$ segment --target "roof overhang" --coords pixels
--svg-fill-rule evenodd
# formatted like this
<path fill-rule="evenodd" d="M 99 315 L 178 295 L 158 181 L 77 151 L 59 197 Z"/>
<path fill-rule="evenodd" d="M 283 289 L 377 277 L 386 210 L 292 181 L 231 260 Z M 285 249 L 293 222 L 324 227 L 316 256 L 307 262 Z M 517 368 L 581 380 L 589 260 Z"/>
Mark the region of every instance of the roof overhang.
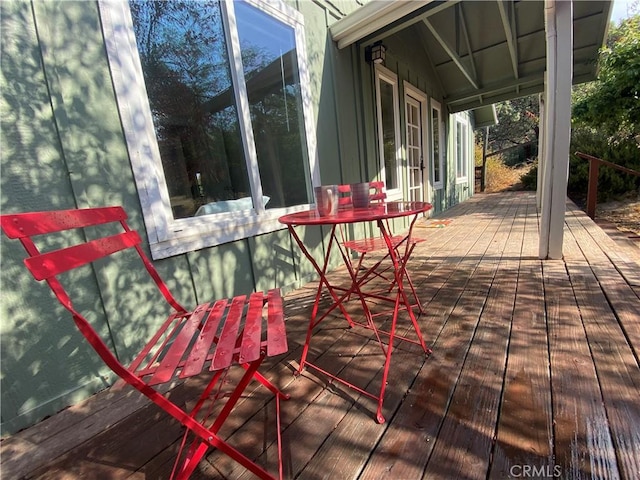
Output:
<path fill-rule="evenodd" d="M 472 110 L 474 117 L 474 125 L 476 128 L 480 128 L 492 126 L 498 124 L 498 120 L 495 105 L 486 105 L 488 106 L 479 107 Z"/>
<path fill-rule="evenodd" d="M 545 2 L 520 0 L 452 1 L 422 0 L 373 0 L 330 26 L 330 33 L 340 49 L 353 44 L 365 46 L 376 41 L 386 42 L 388 55 L 401 59 L 407 52 L 393 49 L 393 45 L 411 43 L 413 60 L 420 51 L 435 77 L 435 86 L 441 90 L 442 97 L 450 112 L 463 111 L 493 104 L 505 100 L 543 92 L 546 66 Z M 573 84 L 596 79 L 598 53 L 606 39 L 612 6 L 611 0 L 573 0 L 574 45 L 573 50 Z"/>
<path fill-rule="evenodd" d="M 350 14 L 331 25 L 330 29 L 333 40 L 336 41 L 340 49 L 348 46 L 356 42 L 421 9 L 435 0 L 418 0 L 376 1 L 374 0 L 359 8 Z"/>

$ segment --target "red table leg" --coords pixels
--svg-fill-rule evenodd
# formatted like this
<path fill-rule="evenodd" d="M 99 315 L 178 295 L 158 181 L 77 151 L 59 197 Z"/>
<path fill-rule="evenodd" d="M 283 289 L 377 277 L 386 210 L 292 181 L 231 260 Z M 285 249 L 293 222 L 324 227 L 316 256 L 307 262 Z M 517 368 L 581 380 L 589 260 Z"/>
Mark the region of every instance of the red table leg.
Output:
<path fill-rule="evenodd" d="M 410 241 L 413 226 L 418 216 L 415 214 L 405 239 L 394 246 L 388 225 L 382 220 L 377 220 L 377 224 L 388 248 L 388 254 L 379 262 L 361 275 L 354 268 L 346 251 L 341 247 L 336 235 L 337 224 L 332 225 L 329 243 L 324 258 L 324 263 L 321 268 L 305 247 L 292 225 L 288 225 L 288 229 L 303 253 L 309 260 L 320 277 L 300 362 L 298 373 L 307 365 L 329 377 L 377 401 L 376 421 L 384 424 L 385 418 L 382 411 L 386 386 L 389 374 L 394 341 L 398 339 L 418 344 L 427 355 L 432 351 L 426 346 L 411 304 L 405 290 L 405 278 L 422 314 L 423 310 L 406 267 L 414 248 Z M 337 308 L 341 310 L 350 326 L 361 325 L 373 331 L 385 357 L 381 386 L 378 394 L 374 395 L 347 381 L 334 375 L 307 361 L 309 347 L 313 330 L 328 314 Z M 351 278 L 351 286 L 347 288 L 332 285 L 327 277 L 328 262 L 334 243 L 336 243 Z M 388 258 L 390 260 L 393 276 L 386 296 L 362 291 L 362 287 L 368 282 L 375 269 Z M 393 303 L 391 327 L 388 332 L 380 330 L 375 324 L 372 314 L 366 302 L 366 297 L 379 299 Z M 396 335 L 398 316 L 401 309 L 407 310 L 418 340 Z M 363 308 L 366 324 L 355 322 L 346 310 L 343 304 L 352 294 L 358 296 Z M 335 302 L 319 317 L 319 306 L 322 290 L 326 287 Z M 386 346 L 381 338 L 380 334 L 385 334 L 387 338 Z M 402 243 L 405 243 L 404 252 L 400 251 Z"/>
<path fill-rule="evenodd" d="M 338 307 L 352 328 L 355 324 L 343 305 L 344 300 L 350 296 L 353 292 L 353 288 L 342 293 L 341 297 L 335 292 L 344 290 L 331 285 L 326 275 L 331 252 L 333 245 L 338 243 L 335 233 L 337 225 L 333 225 L 331 231 L 329 244 L 325 254 L 323 267 L 321 268 L 307 249 L 295 231 L 294 227 L 289 224 L 288 228 L 294 239 L 303 253 L 312 264 L 314 268 L 320 277 L 308 328 L 298 371 L 299 374 L 304 368 L 311 338 L 313 329 L 332 311 Z M 325 286 L 334 300 L 334 304 L 331 306 L 318 318 L 319 305 L 323 287 Z M 363 307 L 367 310 L 366 303 L 362 299 Z M 344 253 L 341 249 L 341 254 L 344 258 Z"/>

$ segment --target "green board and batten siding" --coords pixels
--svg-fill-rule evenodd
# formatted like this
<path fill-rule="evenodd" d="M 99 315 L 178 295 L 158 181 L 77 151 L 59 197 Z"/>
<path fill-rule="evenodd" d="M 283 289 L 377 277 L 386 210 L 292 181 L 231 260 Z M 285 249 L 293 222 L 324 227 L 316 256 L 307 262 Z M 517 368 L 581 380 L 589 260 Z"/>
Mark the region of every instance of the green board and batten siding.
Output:
<path fill-rule="evenodd" d="M 122 204 L 131 217 L 131 225 L 146 236 L 141 206 L 129 159 L 113 87 L 97 3 L 84 1 L 32 2 L 0 1 L 1 43 L 1 208 L 2 213 Z M 2 435 L 11 434 L 110 385 L 112 376 L 79 336 L 67 312 L 54 301 L 47 288 L 32 279 L 22 264 L 24 254 L 19 244 L 1 237 L 1 395 Z M 323 183 L 347 183 L 374 178 L 378 163 L 371 70 L 364 62 L 362 44 L 338 50 L 326 27 L 366 2 L 355 1 L 317 2 L 286 2 L 303 14 L 320 175 Z M 156 266 L 178 300 L 188 306 L 207 299 L 278 287 L 287 292 L 314 277 L 312 268 L 284 229 L 271 233 L 156 261 Z M 152 320 L 160 317 L 150 285 L 137 279 L 138 266 L 128 271 L 109 271 L 101 278 L 90 270 L 79 272 L 74 280 L 94 321 L 125 363 L 153 329 Z M 400 84 L 405 80 L 441 101 L 426 66 L 410 58 L 399 57 L 397 53 L 410 51 L 401 45 L 389 44 L 388 66 L 398 72 Z M 323 258 L 327 229 L 307 228 L 299 232 L 317 260 Z M 457 204 L 463 197 L 445 198 L 446 190 L 433 198 L 439 212 L 452 198 Z M 365 230 L 358 226 L 355 235 Z"/>

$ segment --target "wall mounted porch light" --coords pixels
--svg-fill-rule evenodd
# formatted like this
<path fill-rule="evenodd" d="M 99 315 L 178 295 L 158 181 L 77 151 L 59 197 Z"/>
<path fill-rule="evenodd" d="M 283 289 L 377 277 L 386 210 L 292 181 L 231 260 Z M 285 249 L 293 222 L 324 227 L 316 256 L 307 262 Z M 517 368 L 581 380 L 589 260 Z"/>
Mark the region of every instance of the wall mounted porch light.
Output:
<path fill-rule="evenodd" d="M 366 47 L 365 52 L 365 59 L 368 63 L 379 64 L 383 64 L 385 60 L 386 52 L 386 47 L 379 41 L 370 46 Z"/>

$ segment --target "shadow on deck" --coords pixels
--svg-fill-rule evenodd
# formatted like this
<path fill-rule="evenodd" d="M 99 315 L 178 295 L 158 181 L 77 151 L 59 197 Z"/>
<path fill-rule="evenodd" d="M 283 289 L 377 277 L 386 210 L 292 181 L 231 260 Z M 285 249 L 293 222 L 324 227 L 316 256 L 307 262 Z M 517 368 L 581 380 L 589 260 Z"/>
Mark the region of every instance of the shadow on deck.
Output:
<path fill-rule="evenodd" d="M 317 283 L 313 282 L 285 297 L 290 349 L 287 355 L 265 364 L 267 375 L 293 397 L 282 404 L 288 476 L 305 480 L 358 478 L 427 479 L 544 478 L 640 478 L 640 248 L 617 244 L 570 202 L 567 208 L 563 261 L 538 261 L 538 220 L 533 193 L 512 192 L 477 196 L 444 213 L 449 222 L 427 220 L 416 226 L 415 234 L 429 240 L 416 246 L 410 270 L 426 312 L 418 319 L 433 353 L 428 359 L 412 344 L 403 344 L 394 352 L 384 408 L 386 424 L 374 422 L 376 402 L 310 371 L 294 376 Z M 134 392 L 104 392 L 2 442 L 2 476 L 8 478 L 168 478 L 181 435 L 180 426 Z M 337 317 L 324 322 L 312 340 L 311 353 L 318 363 L 346 376 L 362 387 L 380 384 L 381 353 L 368 332 L 346 328 L 346 322 Z M 255 444 L 254 438 L 262 439 L 272 405 L 260 401 L 260 388 L 237 407 L 244 411 L 220 432 L 231 437 L 233 444 L 259 458 L 273 471 L 274 445 Z M 214 450 L 199 466 L 194 478 L 248 478 L 252 477 Z M 196 378 L 174 388 L 174 393 L 187 400 L 198 391 Z"/>

